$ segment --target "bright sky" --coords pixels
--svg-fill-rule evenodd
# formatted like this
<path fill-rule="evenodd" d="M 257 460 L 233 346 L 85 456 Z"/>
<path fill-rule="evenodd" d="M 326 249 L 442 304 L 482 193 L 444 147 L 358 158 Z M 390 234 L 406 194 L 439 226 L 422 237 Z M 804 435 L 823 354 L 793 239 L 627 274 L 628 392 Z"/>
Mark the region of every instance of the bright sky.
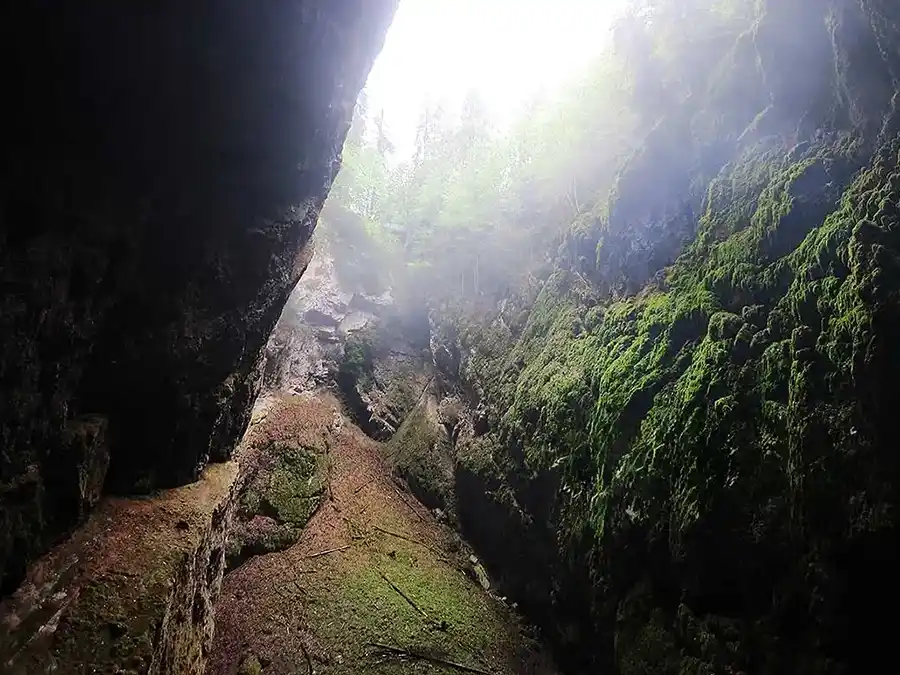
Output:
<path fill-rule="evenodd" d="M 469 89 L 476 88 L 487 103 L 498 126 L 506 126 L 529 100 L 542 90 L 550 91 L 566 81 L 604 48 L 612 19 L 627 0 L 402 0 L 382 52 L 375 64 L 367 84 L 371 110 L 384 109 L 389 130 L 401 148 L 412 144 L 418 116 L 426 102 L 443 101 L 448 109 L 457 109 Z"/>

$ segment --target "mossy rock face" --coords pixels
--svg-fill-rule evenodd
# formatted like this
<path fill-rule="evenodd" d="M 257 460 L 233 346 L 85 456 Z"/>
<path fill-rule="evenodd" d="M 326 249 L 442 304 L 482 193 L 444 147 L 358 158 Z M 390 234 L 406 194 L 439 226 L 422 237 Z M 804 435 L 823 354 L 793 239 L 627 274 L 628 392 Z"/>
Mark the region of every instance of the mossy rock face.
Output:
<path fill-rule="evenodd" d="M 318 507 L 326 487 L 326 469 L 327 457 L 313 448 L 286 444 L 276 444 L 267 451 L 275 459 L 275 465 L 269 476 L 267 485 L 258 495 L 261 512 L 272 517 L 279 523 L 298 529 L 303 527 Z M 249 499 L 256 499 L 255 495 Z"/>
<path fill-rule="evenodd" d="M 477 510 L 461 498 L 466 525 L 486 530 L 476 542 L 488 563 L 505 560 L 500 546 L 488 556 L 492 541 L 521 509 L 526 520 L 575 564 L 534 565 L 555 589 L 575 584 L 572 607 L 554 602 L 545 607 L 550 636 L 575 616 L 580 633 L 601 627 L 585 670 L 635 673 L 790 672 L 821 673 L 868 672 L 890 656 L 891 637 L 884 621 L 897 588 L 896 574 L 881 559 L 895 560 L 898 419 L 889 403 L 900 376 L 900 242 L 900 116 L 892 80 L 900 70 L 900 57 L 876 45 L 900 43 L 900 10 L 886 2 L 847 4 L 789 1 L 758 4 L 757 22 L 747 35 L 766 47 L 766 77 L 778 50 L 805 52 L 816 72 L 779 70 L 778 94 L 800 106 L 787 115 L 782 102 L 767 110 L 722 111 L 699 90 L 683 106 L 662 117 L 623 172 L 609 200 L 608 212 L 569 236 L 578 244 L 544 280 L 537 297 L 510 298 L 526 312 L 525 324 L 502 334 L 493 315 L 483 325 L 456 319 L 466 358 L 460 369 L 463 385 L 489 407 L 497 445 L 489 449 L 469 441 L 457 446 L 467 496 L 480 496 Z M 723 136 L 700 146 L 685 130 L 713 112 L 725 112 Z M 717 86 L 739 84 L 732 62 L 724 61 Z M 805 37 L 787 39 L 782 19 L 790 18 Z M 854 108 L 839 120 L 831 112 L 849 103 Z M 750 57 L 740 42 L 728 58 Z"/>
<path fill-rule="evenodd" d="M 22 587 L 0 605 L 0 670 L 11 675 L 29 675 L 43 672 L 112 675 L 123 673 L 203 673 L 213 629 L 213 605 L 219 593 L 225 563 L 224 549 L 237 498 L 238 467 L 234 462 L 207 467 L 201 481 L 145 499 L 106 499 L 75 535 L 35 563 Z"/>
<path fill-rule="evenodd" d="M 353 382 L 364 389 L 372 385 L 375 354 L 375 342 L 377 335 L 374 328 L 370 327 L 351 333 L 344 347 L 344 355 L 339 367 L 339 378 L 344 378 L 349 382 Z"/>
<path fill-rule="evenodd" d="M 250 478 L 241 495 L 238 512 L 238 521 L 234 526 L 228 552 L 229 567 L 233 568 L 253 556 L 286 549 L 296 541 L 304 527 L 320 505 L 327 487 L 327 454 L 320 449 L 294 443 L 278 442 L 268 444 L 265 449 L 258 450 L 262 467 Z"/>
<path fill-rule="evenodd" d="M 119 668 L 132 669 L 136 672 L 142 672 L 149 667 L 156 640 L 156 624 L 164 614 L 168 597 L 170 580 L 163 575 L 170 570 L 162 566 L 163 573 L 154 578 L 136 580 L 107 577 L 93 580 L 80 589 L 79 610 L 62 625 L 56 647 L 58 658 L 75 663 L 103 663 L 108 670 L 98 672 L 121 672 Z M 136 583 L 141 591 L 136 594 L 133 589 Z M 133 601 L 137 594 L 138 602 Z"/>
<path fill-rule="evenodd" d="M 440 422 L 437 412 L 437 402 L 433 396 L 426 394 L 405 420 L 386 447 L 390 464 L 393 470 L 406 481 L 414 495 L 427 507 L 444 511 L 452 518 L 455 511 L 453 447 L 446 431 Z"/>
<path fill-rule="evenodd" d="M 598 584 L 584 584 L 584 598 L 595 593 L 593 620 L 617 636 L 613 658 L 622 672 L 705 673 L 728 671 L 775 672 L 786 662 L 804 672 L 841 673 L 836 653 L 847 663 L 864 663 L 868 649 L 847 651 L 851 642 L 873 646 L 881 631 L 866 611 L 855 611 L 850 636 L 838 638 L 848 621 L 839 606 L 848 588 L 896 587 L 893 578 L 878 563 L 866 570 L 851 551 L 883 551 L 895 523 L 892 478 L 897 473 L 890 442 L 898 430 L 877 398 L 889 399 L 888 387 L 900 370 L 894 347 L 900 252 L 893 233 L 900 217 L 896 199 L 871 200 L 870 193 L 893 195 L 900 141 L 895 141 L 871 162 L 828 215 L 812 221 L 792 216 L 791 205 L 778 202 L 778 219 L 762 214 L 700 256 L 686 255 L 668 270 L 668 288 L 609 302 L 600 320 L 588 331 L 572 334 L 573 316 L 583 311 L 563 271 L 551 278 L 533 308 L 525 330 L 500 359 L 479 352 L 468 369 L 498 414 L 500 435 L 511 448 L 487 453 L 472 442 L 463 455 L 473 472 L 483 479 L 510 459 L 524 472 L 561 474 L 560 508 L 546 521 L 548 533 L 558 527 L 568 552 L 589 561 Z M 495 503 L 517 504 L 534 514 L 528 481 L 516 484 L 503 469 L 497 474 L 517 499 Z M 804 626 L 790 650 L 778 639 L 788 621 Z M 807 233 L 774 240 L 765 232 L 802 225 Z M 789 163 L 771 179 L 776 184 L 795 170 Z M 646 573 L 648 588 L 639 598 L 635 586 Z M 815 614 L 796 608 L 826 602 Z M 571 571 L 548 569 L 561 582 Z M 776 209 L 762 195 L 759 211 Z M 683 621 L 672 618 L 681 600 Z M 468 340 L 478 350 L 477 331 Z"/>
<path fill-rule="evenodd" d="M 390 317 L 364 329 L 351 333 L 346 343 L 336 378 L 346 405 L 355 421 L 369 436 L 378 440 L 387 441 L 397 432 L 403 422 L 416 406 L 431 378 L 425 339 L 417 326 L 409 327 L 410 320 L 403 317 Z"/>

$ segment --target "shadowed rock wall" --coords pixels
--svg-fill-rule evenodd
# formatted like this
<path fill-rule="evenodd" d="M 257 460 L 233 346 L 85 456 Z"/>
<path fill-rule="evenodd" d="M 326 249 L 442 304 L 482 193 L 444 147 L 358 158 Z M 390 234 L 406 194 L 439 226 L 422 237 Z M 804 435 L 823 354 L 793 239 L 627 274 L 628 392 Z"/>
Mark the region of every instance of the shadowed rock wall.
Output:
<path fill-rule="evenodd" d="M 109 0 L 15 3 L 0 10 L 7 114 L 0 182 L 0 588 L 5 594 L 23 578 L 26 563 L 86 514 L 102 491 L 135 492 L 194 481 L 206 462 L 227 459 L 246 424 L 257 386 L 259 352 L 308 261 L 304 248 L 335 173 L 355 101 L 391 19 L 396 0 L 297 0 L 125 3 Z"/>

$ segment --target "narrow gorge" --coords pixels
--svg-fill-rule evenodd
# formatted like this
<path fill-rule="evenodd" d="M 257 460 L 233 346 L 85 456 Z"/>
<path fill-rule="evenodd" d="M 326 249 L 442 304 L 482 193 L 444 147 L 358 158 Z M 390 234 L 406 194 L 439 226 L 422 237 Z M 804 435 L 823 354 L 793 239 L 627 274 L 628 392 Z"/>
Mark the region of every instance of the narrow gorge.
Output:
<path fill-rule="evenodd" d="M 293 0 L 133 3 L 87 0 L 21 3 L 0 9 L 8 115 L 0 202 L 0 673 L 258 675 L 353 673 L 854 675 L 890 668 L 897 587 L 897 421 L 891 392 L 900 370 L 900 134 L 900 6 L 893 0 L 625 0 L 600 9 L 592 3 L 416 0 Z M 498 113 L 499 94 L 540 78 L 506 118 Z"/>

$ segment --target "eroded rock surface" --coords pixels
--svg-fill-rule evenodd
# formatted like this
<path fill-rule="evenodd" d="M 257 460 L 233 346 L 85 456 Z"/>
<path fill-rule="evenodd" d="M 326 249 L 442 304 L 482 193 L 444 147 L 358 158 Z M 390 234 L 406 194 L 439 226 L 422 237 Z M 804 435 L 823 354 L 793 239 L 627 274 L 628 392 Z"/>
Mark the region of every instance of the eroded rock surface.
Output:
<path fill-rule="evenodd" d="M 375 324 L 392 302 L 390 288 L 371 294 L 341 276 L 335 256 L 339 254 L 327 240 L 317 237 L 309 266 L 288 300 L 281 317 L 266 347 L 265 385 L 268 389 L 299 392 L 309 391 L 332 382 L 343 358 L 345 345 L 353 334 Z"/>
<path fill-rule="evenodd" d="M 108 498 L 72 538 L 35 563 L 21 587 L 0 606 L 0 670 L 11 675 L 34 675 L 38 673 L 203 673 L 213 630 L 213 605 L 219 593 L 225 565 L 225 543 L 236 503 L 238 467 L 234 462 L 209 466 L 198 482 L 144 499 Z"/>
<path fill-rule="evenodd" d="M 268 389 L 286 392 L 310 392 L 322 387 L 337 386 L 358 423 L 374 438 L 388 440 L 416 405 L 431 379 L 427 321 L 396 300 L 396 289 L 364 272 L 369 262 L 355 247 L 365 252 L 372 242 L 341 239 L 329 231 L 328 238 L 318 237 L 309 267 L 292 294 L 266 347 L 265 385 Z M 353 218 L 329 202 L 331 219 Z"/>
<path fill-rule="evenodd" d="M 101 490 L 132 494 L 194 481 L 208 461 L 227 460 L 245 427 L 258 389 L 260 353 L 292 288 L 308 263 L 306 245 L 340 162 L 340 152 L 356 99 L 389 25 L 396 0 L 278 0 L 261 4 L 227 0 L 215 4 L 172 2 L 140 4 L 92 0 L 76 3 L 14 3 L 0 10 L 0 24 L 5 25 L 3 76 L 10 102 L 0 184 L 0 555 L 0 595 L 14 590 L 25 574 L 27 564 L 84 517 Z M 87 415 L 105 420 L 91 440 L 83 421 Z"/>

